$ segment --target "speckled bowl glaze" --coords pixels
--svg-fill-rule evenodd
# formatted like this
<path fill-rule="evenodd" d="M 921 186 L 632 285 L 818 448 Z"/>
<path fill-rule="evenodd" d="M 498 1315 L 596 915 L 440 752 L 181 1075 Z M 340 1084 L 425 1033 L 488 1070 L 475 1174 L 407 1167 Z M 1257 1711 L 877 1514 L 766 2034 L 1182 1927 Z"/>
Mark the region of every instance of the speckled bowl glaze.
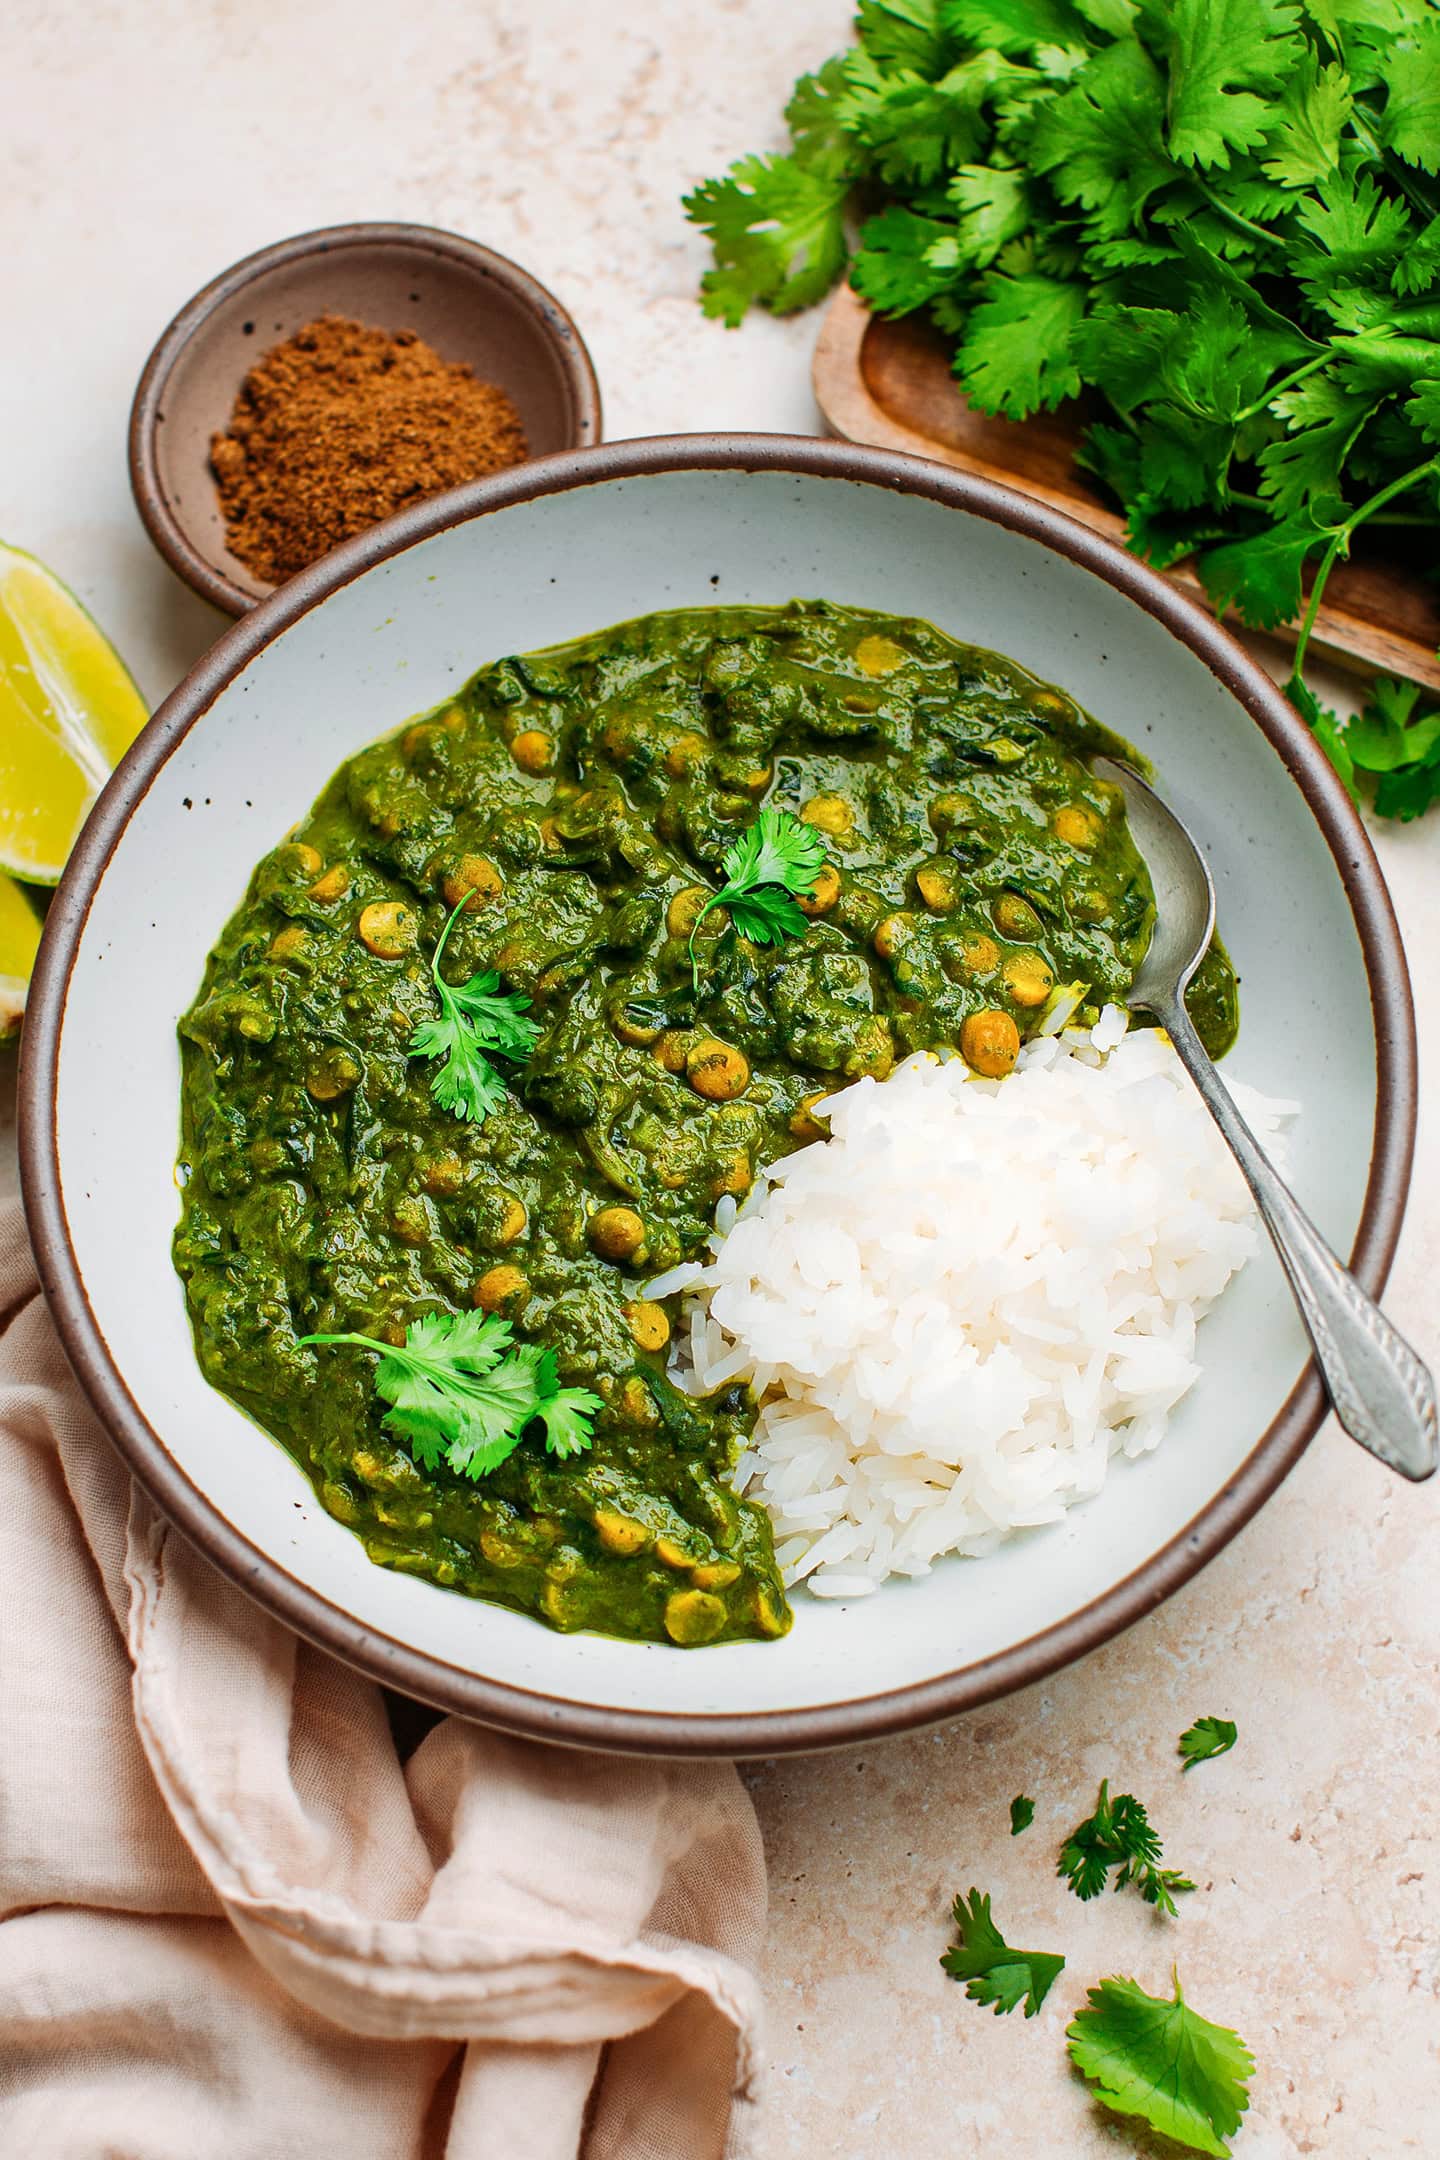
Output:
<path fill-rule="evenodd" d="M 602 410 L 594 368 L 577 327 L 553 295 L 513 261 L 464 236 L 417 225 L 358 222 L 310 232 L 273 244 L 227 269 L 189 301 L 161 336 L 143 371 L 131 413 L 129 451 L 132 492 L 142 521 L 161 554 L 192 588 L 230 614 L 241 615 L 275 589 L 230 552 L 209 457 L 212 437 L 227 427 L 245 374 L 265 352 L 323 314 L 342 315 L 383 330 L 416 330 L 447 360 L 462 362 L 509 393 L 520 413 L 532 456 L 598 444 Z"/>
<path fill-rule="evenodd" d="M 1045 508 L 922 460 L 799 439 L 703 437 L 626 444 L 542 461 L 423 507 L 339 550 L 232 628 L 161 709 L 104 792 L 52 906 L 24 1040 L 22 1145 L 26 1203 L 47 1294 L 80 1380 L 138 1480 L 217 1566 L 297 1629 L 382 1680 L 444 1707 L 535 1736 L 614 1749 L 751 1755 L 853 1742 L 951 1715 L 1042 1676 L 1142 1616 L 1216 1553 L 1276 1487 L 1319 1423 L 1323 1401 L 1277 1264 L 1254 1262 L 1203 1326 L 1204 1373 L 1156 1456 L 1116 1467 L 1101 1497 L 981 1562 L 956 1561 L 853 1605 L 799 1599 L 788 1639 L 691 1651 L 551 1633 L 532 1621 L 370 1565 L 356 1539 L 321 1511 L 293 1462 L 200 1378 L 171 1256 L 179 1077 L 175 1024 L 255 861 L 298 818 L 343 757 L 457 687 L 480 663 L 665 606 L 814 596 L 924 616 L 1061 684 L 1154 759 L 1165 790 L 1208 848 L 1245 1005 L 1236 1069 L 1265 1089 L 1304 1100 L 1292 1161 L 1299 1196 L 1371 1290 L 1382 1287 L 1402 1215 L 1415 1120 L 1414 1016 L 1395 922 L 1364 831 L 1329 766 L 1271 683 L 1224 632 L 1139 563 Z"/>

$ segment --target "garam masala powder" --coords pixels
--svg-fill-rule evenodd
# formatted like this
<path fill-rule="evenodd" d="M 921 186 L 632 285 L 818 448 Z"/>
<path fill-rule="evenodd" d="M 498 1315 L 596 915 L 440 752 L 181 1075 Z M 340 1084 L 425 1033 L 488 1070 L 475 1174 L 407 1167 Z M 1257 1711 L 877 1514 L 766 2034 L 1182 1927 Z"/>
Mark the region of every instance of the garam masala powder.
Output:
<path fill-rule="evenodd" d="M 446 361 L 414 331 L 385 332 L 333 315 L 312 322 L 264 355 L 245 377 L 226 433 L 214 436 L 210 453 L 231 550 L 256 576 L 278 584 L 349 538 L 397 511 L 453 486 L 521 462 L 528 451 L 519 411 L 503 389 L 481 380 L 466 365 Z"/>

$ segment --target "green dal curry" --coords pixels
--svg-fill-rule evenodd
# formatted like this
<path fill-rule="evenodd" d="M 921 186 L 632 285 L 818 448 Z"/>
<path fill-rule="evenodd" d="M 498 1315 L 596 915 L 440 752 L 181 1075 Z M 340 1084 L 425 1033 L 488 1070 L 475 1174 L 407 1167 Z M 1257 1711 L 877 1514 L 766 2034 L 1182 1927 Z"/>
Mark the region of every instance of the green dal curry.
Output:
<path fill-rule="evenodd" d="M 666 1378 L 672 1311 L 643 1297 L 643 1281 L 699 1251 L 723 1195 L 743 1196 L 760 1163 L 823 1136 L 823 1094 L 918 1050 L 959 1046 L 980 1071 L 1003 1074 L 1061 986 L 1087 984 L 1086 1009 L 1125 994 L 1150 932 L 1153 899 L 1116 791 L 1090 774 L 1087 756 L 1125 748 L 1063 695 L 996 654 L 957 644 L 928 624 L 819 603 L 661 613 L 546 652 L 487 665 L 451 703 L 351 758 L 292 837 L 261 861 L 182 1024 L 184 1209 L 174 1245 L 204 1373 L 284 1444 L 375 1562 L 530 1613 L 555 1627 L 684 1644 L 783 1635 L 791 1621 L 765 1514 L 730 1482 L 755 1407 L 740 1387 L 697 1402 Z M 356 1331 L 396 1343 L 419 1317 L 477 1306 L 554 1351 L 562 1379 L 602 1398 L 589 1452 L 558 1461 L 531 1438 L 484 1480 L 424 1469 L 382 1426 L 369 1352 L 301 1346 L 306 1333 Z M 499 1108 L 475 1125 L 440 1109 L 409 1037 L 436 1009 L 428 962 L 450 911 L 465 898 L 442 963 L 451 983 L 488 969 L 530 997 L 543 1034 Z M 722 881 L 721 858 L 763 804 L 790 810 L 822 835 L 827 859 L 803 905 L 809 926 L 776 949 L 750 944 L 717 908 L 699 925 L 697 994 L 686 944 L 700 908 Z M 1236 1026 L 1235 979 L 1218 944 L 1197 977 L 1191 1008 L 1213 1054 L 1227 1048 Z"/>

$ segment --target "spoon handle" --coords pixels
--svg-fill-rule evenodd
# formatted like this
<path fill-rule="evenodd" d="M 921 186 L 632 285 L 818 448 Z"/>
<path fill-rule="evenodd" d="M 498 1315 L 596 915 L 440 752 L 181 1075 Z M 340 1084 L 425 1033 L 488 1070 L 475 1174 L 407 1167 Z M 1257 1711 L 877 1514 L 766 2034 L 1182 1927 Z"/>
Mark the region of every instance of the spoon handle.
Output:
<path fill-rule="evenodd" d="M 1352 1438 L 1393 1469 L 1414 1482 L 1428 1478 L 1437 1468 L 1437 1406 L 1435 1384 L 1430 1372 L 1348 1270 L 1343 1267 L 1280 1178 L 1239 1111 L 1203 1045 L 1179 997 L 1157 1001 L 1154 1010 L 1231 1149 L 1253 1193 L 1292 1288 L 1339 1423 Z"/>

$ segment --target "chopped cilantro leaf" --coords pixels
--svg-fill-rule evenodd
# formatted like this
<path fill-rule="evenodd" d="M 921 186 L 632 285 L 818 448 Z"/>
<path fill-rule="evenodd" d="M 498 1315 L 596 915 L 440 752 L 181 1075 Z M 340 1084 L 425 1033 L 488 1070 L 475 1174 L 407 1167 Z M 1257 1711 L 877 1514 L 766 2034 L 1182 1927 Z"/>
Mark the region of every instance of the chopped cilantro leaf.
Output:
<path fill-rule="evenodd" d="M 952 1916 L 960 1939 L 939 1961 L 950 1976 L 965 1983 L 968 1998 L 994 2007 L 995 2015 L 1008 2014 L 1023 2001 L 1025 2018 L 1035 2016 L 1066 1961 L 1061 1955 L 1016 1949 L 1008 1946 L 991 1919 L 990 1900 L 972 1887 L 968 1901 L 962 1894 L 955 1899 Z"/>
<path fill-rule="evenodd" d="M 1211 1715 L 1199 1719 L 1181 1735 L 1178 1744 L 1185 1771 L 1200 1762 L 1213 1758 L 1230 1750 L 1235 1744 L 1238 1736 L 1236 1723 Z"/>
<path fill-rule="evenodd" d="M 1035 1812 L 1035 1803 L 1031 1797 L 1021 1794 L 1012 1799 L 1009 1811 L 1011 1833 L 1012 1837 L 1020 1834 L 1033 1823 Z"/>

